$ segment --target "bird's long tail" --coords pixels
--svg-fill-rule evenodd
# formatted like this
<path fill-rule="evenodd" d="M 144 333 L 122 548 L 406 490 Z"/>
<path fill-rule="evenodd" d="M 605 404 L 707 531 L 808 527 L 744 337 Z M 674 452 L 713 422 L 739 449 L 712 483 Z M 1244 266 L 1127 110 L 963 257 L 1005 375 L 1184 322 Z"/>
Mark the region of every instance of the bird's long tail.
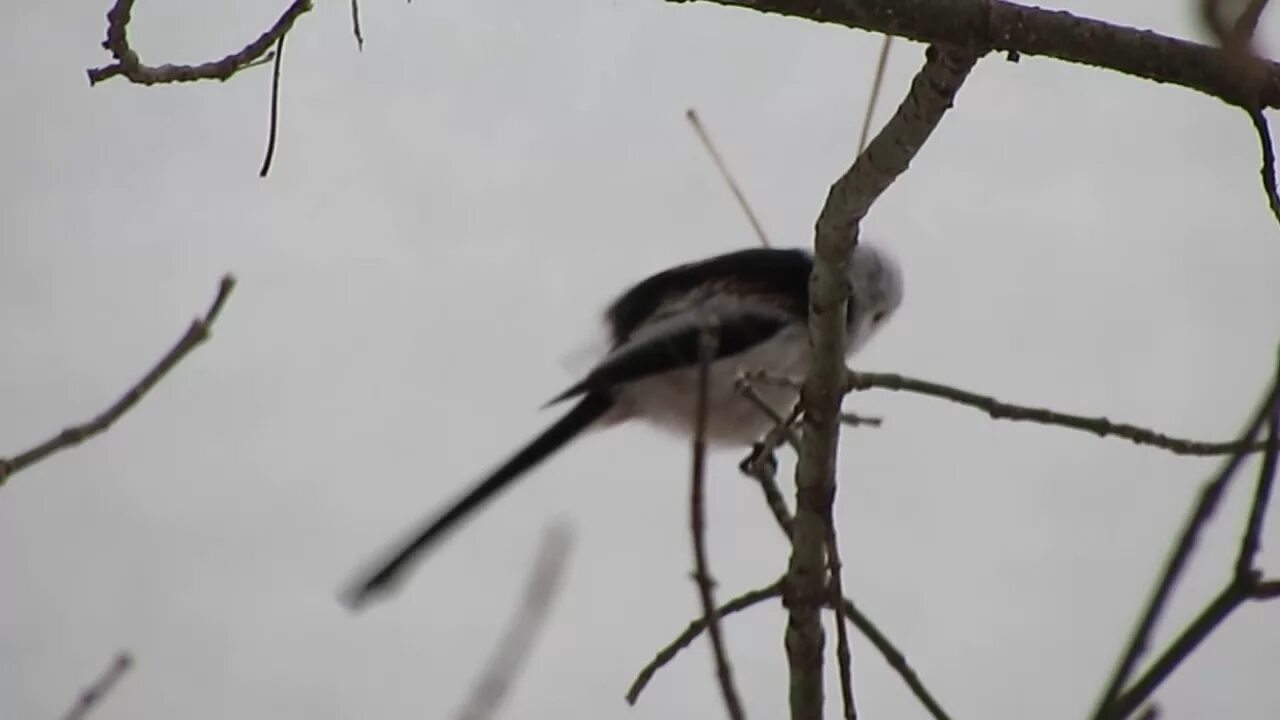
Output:
<path fill-rule="evenodd" d="M 379 564 L 378 569 L 354 586 L 345 596 L 346 604 L 353 610 L 359 609 L 373 596 L 390 591 L 416 558 L 452 529 L 527 471 L 531 469 L 569 442 L 613 407 L 614 400 L 607 393 L 591 392 L 584 397 L 571 410 L 443 512 L 435 516 L 400 549 Z"/>

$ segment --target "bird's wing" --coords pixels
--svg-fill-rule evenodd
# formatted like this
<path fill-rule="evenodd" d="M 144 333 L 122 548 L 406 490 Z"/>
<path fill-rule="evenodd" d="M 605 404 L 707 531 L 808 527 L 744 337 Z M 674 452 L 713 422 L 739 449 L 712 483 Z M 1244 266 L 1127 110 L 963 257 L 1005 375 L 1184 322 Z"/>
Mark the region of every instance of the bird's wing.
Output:
<path fill-rule="evenodd" d="M 735 307 L 715 309 L 704 306 L 687 310 L 667 317 L 635 332 L 632 339 L 618 347 L 580 381 L 550 401 L 549 405 L 583 393 L 594 392 L 607 393 L 619 384 L 678 369 L 693 367 L 699 363 L 702 334 L 707 331 L 712 333 L 714 348 L 709 360 L 716 360 L 740 354 L 771 338 L 794 320 L 785 313 L 774 309 L 734 303 Z"/>

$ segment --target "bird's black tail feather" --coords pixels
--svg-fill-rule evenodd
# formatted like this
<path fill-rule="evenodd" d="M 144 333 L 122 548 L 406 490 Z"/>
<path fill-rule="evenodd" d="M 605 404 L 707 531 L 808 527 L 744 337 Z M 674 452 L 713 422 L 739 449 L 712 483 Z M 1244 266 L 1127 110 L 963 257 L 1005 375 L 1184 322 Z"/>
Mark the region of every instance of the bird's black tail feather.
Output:
<path fill-rule="evenodd" d="M 346 604 L 353 610 L 358 609 L 374 595 L 389 591 L 415 558 L 471 514 L 493 498 L 513 481 L 558 450 L 606 413 L 613 405 L 613 398 L 606 393 L 593 392 L 588 394 L 565 415 L 442 513 L 434 517 L 404 546 L 379 565 L 379 569 L 357 584 L 346 596 Z"/>

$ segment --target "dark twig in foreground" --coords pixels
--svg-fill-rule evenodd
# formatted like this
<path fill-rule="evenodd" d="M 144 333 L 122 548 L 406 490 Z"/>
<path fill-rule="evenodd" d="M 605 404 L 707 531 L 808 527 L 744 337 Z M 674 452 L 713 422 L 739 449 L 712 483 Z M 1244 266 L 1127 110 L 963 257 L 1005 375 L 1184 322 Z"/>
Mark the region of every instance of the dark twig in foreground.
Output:
<path fill-rule="evenodd" d="M 816 223 L 814 267 L 810 285 L 809 332 L 813 358 L 801 392 L 803 419 L 800 454 L 796 474 L 795 524 L 784 595 L 789 614 L 785 640 L 790 679 L 791 720 L 821 720 L 823 713 L 823 631 L 820 614 L 825 598 L 827 520 L 834 495 L 840 421 L 840 403 L 846 391 L 844 360 L 849 288 L 847 269 L 857 238 L 859 225 L 873 204 L 906 169 L 950 107 L 980 52 L 973 49 L 934 45 L 926 50 L 926 59 L 899 108 L 850 168 L 833 184 Z"/>
<path fill-rule="evenodd" d="M 705 460 L 707 420 L 709 399 L 709 366 L 716 349 L 718 327 L 707 326 L 700 334 L 698 387 L 692 455 L 690 516 L 695 566 L 694 577 L 711 641 L 717 676 L 728 715 L 733 720 L 742 720 L 745 716 L 733 681 L 732 672 L 724 645 L 717 608 L 714 600 L 713 581 L 709 573 L 705 537 Z"/>
<path fill-rule="evenodd" d="M 1155 689 L 1225 617 L 1244 601 L 1257 595 L 1260 572 L 1251 567 L 1256 549 L 1256 533 L 1261 525 L 1275 471 L 1277 447 L 1276 437 L 1277 405 L 1280 400 L 1280 378 L 1279 374 L 1271 383 L 1259 407 L 1239 442 L 1240 447 L 1250 446 L 1266 421 L 1269 425 L 1268 449 L 1232 578 L 1227 587 L 1183 632 L 1173 644 L 1128 691 L 1125 687 L 1149 644 L 1151 635 L 1171 596 L 1174 587 L 1189 561 L 1200 534 L 1212 517 L 1231 482 L 1248 453 L 1243 450 L 1236 452 L 1204 488 L 1173 548 L 1149 601 L 1100 699 L 1092 717 L 1096 720 L 1120 720 L 1136 710 Z"/>
<path fill-rule="evenodd" d="M 733 194 L 746 216 L 763 247 L 771 247 L 767 236 L 740 187 L 730 172 L 711 140 L 709 135 L 701 123 L 695 109 L 689 108 L 686 112 L 686 117 L 714 162 L 721 175 Z"/>
<path fill-rule="evenodd" d="M 265 179 L 270 169 L 276 147 L 278 124 L 279 92 L 285 34 L 278 38 L 274 61 L 271 94 L 268 142 L 263 162 L 258 175 Z"/>
<path fill-rule="evenodd" d="M 634 705 L 641 693 L 657 671 L 668 663 L 682 650 L 688 647 L 707 627 L 707 618 L 701 617 L 691 622 L 686 629 L 656 655 L 639 673 L 626 694 L 627 703 Z M 765 587 L 750 591 L 729 601 L 718 608 L 715 614 L 720 619 L 782 595 L 780 581 Z"/>
<path fill-rule="evenodd" d="M 173 347 L 133 386 L 119 399 L 99 415 L 82 424 L 69 427 L 37 446 L 10 459 L 0 458 L 0 487 L 12 475 L 23 470 L 57 452 L 79 444 L 105 431 L 135 405 L 191 351 L 208 339 L 211 326 L 216 320 L 235 285 L 234 277 L 228 274 L 221 279 L 214 301 L 203 318 L 197 318 Z"/>
<path fill-rule="evenodd" d="M 1112 436 L 1123 438 L 1136 444 L 1157 447 L 1175 454 L 1204 456 L 1229 454 L 1245 449 L 1251 452 L 1261 451 L 1265 445 L 1261 443 L 1241 445 L 1241 441 L 1207 442 L 1177 438 L 1131 424 L 1114 422 L 1104 417 L 1090 417 L 1058 412 L 1044 408 L 1015 405 L 1000 401 L 992 397 L 941 384 L 895 374 L 848 371 L 848 390 L 857 391 L 876 389 L 908 392 L 942 399 L 984 411 L 993 419 L 1030 422 L 1065 427 L 1091 433 L 1101 437 Z"/>
<path fill-rule="evenodd" d="M 363 50 L 364 39 L 362 33 L 360 18 L 359 0 L 351 0 L 351 8 L 352 30 L 360 52 Z"/>
<path fill-rule="evenodd" d="M 195 65 L 172 65 L 149 66 L 142 63 L 137 54 L 130 46 L 127 36 L 127 31 L 131 16 L 133 0 L 118 0 L 107 13 L 108 27 L 103 47 L 111 53 L 116 62 L 110 65 L 89 69 L 88 76 L 91 85 L 116 76 L 122 76 L 135 83 L 145 85 L 187 82 L 202 80 L 226 80 L 261 57 L 289 31 L 300 16 L 312 9 L 311 0 L 295 0 L 269 29 L 238 51 L 217 60 Z"/>
<path fill-rule="evenodd" d="M 572 534 L 568 525 L 552 525 L 544 534 L 533 570 L 530 574 L 522 601 L 507 631 L 496 648 L 484 673 L 476 684 L 470 697 L 456 717 L 460 720 L 485 720 L 493 716 L 520 672 L 539 632 L 544 625 L 548 612 L 559 589 L 572 545 Z"/>
<path fill-rule="evenodd" d="M 1251 109 L 1249 114 L 1259 139 L 1262 161 L 1260 172 L 1262 185 L 1268 201 L 1269 206 L 1276 220 L 1280 223 L 1280 196 L 1277 192 L 1275 157 L 1274 150 L 1268 123 L 1261 109 Z"/>
<path fill-rule="evenodd" d="M 122 677 L 133 665 L 132 656 L 126 651 L 120 651 L 113 659 L 111 663 L 93 683 L 82 691 L 76 702 L 63 716 L 63 720 L 81 720 L 87 716 L 92 709 L 106 697 Z"/>

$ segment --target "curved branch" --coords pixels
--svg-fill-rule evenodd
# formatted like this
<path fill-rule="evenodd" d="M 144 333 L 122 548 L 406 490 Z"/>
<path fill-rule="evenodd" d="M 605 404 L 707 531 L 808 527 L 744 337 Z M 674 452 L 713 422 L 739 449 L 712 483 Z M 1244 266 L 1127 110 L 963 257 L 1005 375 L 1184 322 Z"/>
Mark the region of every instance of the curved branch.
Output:
<path fill-rule="evenodd" d="M 258 60 L 289 31 L 300 16 L 312 9 L 311 0 L 295 0 L 269 29 L 241 49 L 220 59 L 196 65 L 169 65 L 151 66 L 144 64 L 129 44 L 127 32 L 134 0 L 119 0 L 107 13 L 108 27 L 103 47 L 111 53 L 116 62 L 109 65 L 88 69 L 87 74 L 91 85 L 116 76 L 122 76 L 134 83 L 145 85 L 213 80 L 226 80 L 237 72 Z"/>

